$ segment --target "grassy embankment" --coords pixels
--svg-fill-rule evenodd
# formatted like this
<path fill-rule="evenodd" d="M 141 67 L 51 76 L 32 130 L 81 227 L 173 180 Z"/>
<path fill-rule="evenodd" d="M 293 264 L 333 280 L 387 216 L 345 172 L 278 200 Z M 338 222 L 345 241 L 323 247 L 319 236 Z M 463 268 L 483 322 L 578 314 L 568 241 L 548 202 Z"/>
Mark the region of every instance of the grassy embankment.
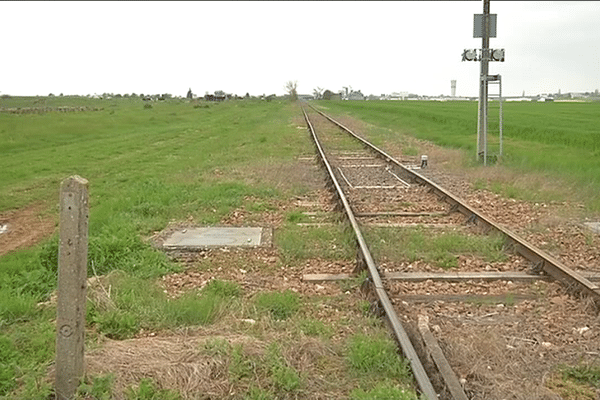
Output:
<path fill-rule="evenodd" d="M 405 363 L 391 355 L 396 352 L 381 323 L 365 314 L 363 302 L 355 301 L 344 317 L 325 324 L 316 317 L 325 309 L 335 309 L 344 300 L 325 296 L 308 297 L 289 292 L 267 292 L 248 297 L 237 283 L 217 280 L 201 290 L 170 300 L 157 285 L 158 277 L 182 269 L 141 239 L 166 226 L 169 221 L 193 221 L 198 224 L 216 224 L 236 209 L 249 213 L 247 221 L 260 220 L 262 212 L 278 212 L 278 206 L 311 189 L 281 172 L 293 170 L 295 156 L 312 152 L 311 144 L 297 127 L 298 109 L 280 102 L 239 101 L 222 104 L 193 104 L 176 100 L 145 105 L 138 99 L 95 100 L 59 97 L 34 99 L 2 99 L 1 107 L 25 107 L 87 105 L 103 108 L 99 111 L 34 114 L 0 114 L 0 213 L 38 204 L 42 213 L 57 216 L 59 182 L 75 173 L 90 181 L 90 238 L 88 275 L 109 275 L 104 282 L 110 289 L 110 301 L 89 301 L 87 311 L 87 348 L 102 346 L 102 336 L 120 340 L 133 337 L 141 330 L 174 332 L 186 326 L 208 326 L 224 321 L 227 328 L 238 326 L 228 321 L 257 320 L 255 327 L 236 333 L 261 339 L 266 351 L 257 355 L 241 343 L 231 343 L 218 337 L 206 342 L 199 351 L 219 361 L 235 395 L 229 398 L 258 399 L 309 397 L 317 391 L 358 399 L 374 398 L 407 399 L 414 396 L 401 388 L 411 385 Z M 0 398 L 48 399 L 53 389 L 45 377 L 54 357 L 54 305 L 38 306 L 39 302 L 48 301 L 56 286 L 57 233 L 41 244 L 0 257 Z M 276 269 L 300 265 L 311 257 L 350 260 L 353 256 L 352 242 L 345 232 L 335 227 L 300 229 L 293 224 L 298 214 L 282 212 L 285 222 L 275 238 L 281 258 L 275 265 Z M 183 398 L 177 388 L 168 390 L 145 378 L 125 390 L 128 399 Z M 80 389 L 80 398 L 110 398 L 115 380 L 114 375 L 88 376 Z M 307 337 L 314 338 L 324 350 L 304 371 L 297 368 L 289 353 L 303 354 L 295 343 L 305 343 Z M 381 338 L 371 343 L 363 335 Z M 338 331 L 348 334 L 339 338 Z"/>
<path fill-rule="evenodd" d="M 581 202 L 592 212 L 600 211 L 600 112 L 600 103 L 527 103 L 504 102 L 504 146 L 503 157 L 493 168 L 489 167 L 477 184 L 510 197 L 539 201 L 556 201 L 573 200 Z M 346 113 L 378 127 L 392 130 L 374 132 L 371 138 L 383 142 L 401 141 L 402 134 L 426 140 L 442 146 L 461 149 L 463 153 L 463 167 L 484 168 L 475 163 L 477 122 L 477 102 L 427 102 L 423 101 L 369 102 L 322 102 L 318 103 L 328 108 L 331 113 Z M 497 103 L 490 103 L 490 132 L 497 132 L 489 137 L 489 153 L 497 153 L 498 147 L 497 124 Z M 498 174 L 492 173 L 494 168 L 512 172 Z M 543 185 L 543 181 L 552 182 L 552 185 Z M 511 176 L 508 180 L 501 177 Z"/>

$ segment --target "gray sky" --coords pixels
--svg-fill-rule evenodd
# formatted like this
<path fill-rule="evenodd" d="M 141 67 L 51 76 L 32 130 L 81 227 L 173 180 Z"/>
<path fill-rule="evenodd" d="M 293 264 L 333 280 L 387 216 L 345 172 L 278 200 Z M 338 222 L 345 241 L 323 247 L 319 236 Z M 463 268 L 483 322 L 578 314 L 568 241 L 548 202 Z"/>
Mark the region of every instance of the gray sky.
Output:
<path fill-rule="evenodd" d="M 425 1 L 205 2 L 54 2 L 0 2 L 0 36 L 2 40 L 0 70 L 0 93 L 16 95 L 119 93 L 167 93 L 185 95 L 189 87 L 198 95 L 219 90 L 240 95 L 283 94 L 286 81 L 297 80 L 299 93 L 310 93 L 317 87 L 338 91 L 345 85 L 369 95 L 404 91 L 428 95 L 450 94 L 450 80 L 457 79 L 457 96 L 478 96 L 479 62 L 461 62 L 462 49 L 481 47 L 481 39 L 473 39 L 473 14 L 482 13 L 483 1 Z M 490 63 L 490 74 L 502 74 L 504 95 L 536 94 L 561 90 L 565 92 L 592 91 L 600 87 L 600 1 L 498 1 L 492 0 L 490 10 L 498 16 L 498 35 L 491 39 L 491 48 L 506 48 L 506 62 Z"/>

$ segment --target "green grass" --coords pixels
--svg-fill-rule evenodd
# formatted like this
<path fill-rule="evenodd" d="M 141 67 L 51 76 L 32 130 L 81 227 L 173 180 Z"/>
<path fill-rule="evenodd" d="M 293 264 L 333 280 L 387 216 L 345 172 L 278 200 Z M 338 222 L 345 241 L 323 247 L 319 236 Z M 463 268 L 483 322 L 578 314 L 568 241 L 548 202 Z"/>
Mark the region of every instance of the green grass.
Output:
<path fill-rule="evenodd" d="M 408 382 L 411 378 L 411 373 L 408 361 L 400 357 L 397 353 L 397 345 L 387 336 L 370 336 L 363 334 L 356 334 L 348 339 L 346 354 L 346 361 L 351 370 L 358 375 L 362 385 L 369 388 L 359 387 L 351 392 L 350 399 L 376 399 L 407 400 L 417 399 L 417 396 L 413 390 L 407 387 L 403 387 L 399 382 Z M 372 381 L 375 377 L 379 381 L 373 388 Z"/>
<path fill-rule="evenodd" d="M 286 103 L 253 101 L 231 102 L 200 107 L 178 100 L 154 103 L 151 109 L 144 108 L 145 103 L 138 99 L 97 100 L 58 96 L 50 98 L 1 98 L 0 107 L 49 107 L 85 105 L 102 108 L 98 111 L 34 114 L 0 114 L 0 141 L 3 151 L 0 160 L 0 213 L 21 208 L 35 203 L 44 205 L 41 212 L 57 215 L 59 182 L 75 173 L 89 180 L 90 205 L 88 275 L 110 275 L 113 270 L 122 272 L 112 277 L 112 308 L 104 304 L 88 304 L 88 325 L 109 337 L 129 338 L 142 328 L 171 329 L 180 326 L 210 323 L 235 301 L 235 288 L 210 286 L 207 292 L 196 293 L 170 301 L 154 283 L 154 278 L 181 269 L 143 239 L 173 220 L 192 220 L 200 224 L 216 224 L 235 208 L 268 209 L 271 199 L 279 199 L 307 189 L 287 178 L 284 186 L 272 182 L 278 167 L 292 162 L 296 155 L 311 151 L 311 145 L 290 120 L 298 111 Z M 6 357 L 0 368 L 0 398 L 8 393 L 33 399 L 36 385 L 40 394 L 45 367 L 53 360 L 54 329 L 40 331 L 54 310 L 53 306 L 43 309 L 36 304 L 47 300 L 56 288 L 58 237 L 54 235 L 35 247 L 0 256 L 0 333 Z M 31 354 L 27 347 L 33 340 L 49 344 L 41 354 Z M 32 336 L 24 340 L 18 332 L 27 332 Z"/>
<path fill-rule="evenodd" d="M 54 358 L 55 338 L 55 325 L 51 321 L 51 315 L 44 311 L 35 324 L 29 323 L 12 324 L 3 328 L 0 332 L 0 399 L 8 395 L 18 388 L 21 392 L 20 398 L 33 398 L 41 393 L 47 393 L 50 389 L 42 378 L 46 373 L 46 366 Z M 18 387 L 21 380 L 22 388 Z"/>
<path fill-rule="evenodd" d="M 181 396 L 175 391 L 157 388 L 154 382 L 149 378 L 143 378 L 137 387 L 131 387 L 126 392 L 126 400 L 180 400 Z"/>
<path fill-rule="evenodd" d="M 350 396 L 350 400 L 417 400 L 417 396 L 413 391 L 403 388 L 392 382 L 386 382 L 378 384 L 375 388 L 369 390 L 357 389 L 353 390 Z"/>
<path fill-rule="evenodd" d="M 581 384 L 587 384 L 596 388 L 600 388 L 600 365 L 592 365 L 582 364 L 575 366 L 563 366 L 561 369 L 563 379 L 574 381 Z"/>
<path fill-rule="evenodd" d="M 506 257 L 504 250 L 504 238 L 499 235 L 468 235 L 458 232 L 433 233 L 425 228 L 417 228 L 398 229 L 391 230 L 383 228 L 371 228 L 364 233 L 371 246 L 372 252 L 380 259 L 405 260 L 412 262 L 422 259 L 443 269 L 458 268 L 458 254 L 468 254 L 482 257 L 485 261 L 490 262 L 504 261 Z"/>
<path fill-rule="evenodd" d="M 77 398 L 86 399 L 84 398 L 90 397 L 96 400 L 110 400 L 112 397 L 112 390 L 114 382 L 114 376 L 111 374 L 104 375 L 98 376 L 92 378 L 90 382 L 82 382 L 78 388 L 77 393 Z"/>
<path fill-rule="evenodd" d="M 283 292 L 264 292 L 260 293 L 256 296 L 254 301 L 258 309 L 268 311 L 273 319 L 278 320 L 284 320 L 289 318 L 295 314 L 300 308 L 300 296 L 296 293 L 290 290 L 287 290 Z"/>
<path fill-rule="evenodd" d="M 274 387 L 279 391 L 288 392 L 286 393 L 298 391 L 304 384 L 303 379 L 298 371 L 288 363 L 281 353 L 281 347 L 277 342 L 273 342 L 268 346 L 267 360 L 266 360 Z"/>
<path fill-rule="evenodd" d="M 581 200 L 592 210 L 600 210 L 600 138 L 598 129 L 600 102 L 574 103 L 527 103 L 505 102 L 503 106 L 504 122 L 504 152 L 500 165 L 520 174 L 534 172 L 547 176 L 551 179 L 556 178 L 583 190 Z M 416 101 L 390 102 L 383 101 L 361 102 L 322 102 L 318 104 L 327 105 L 330 115 L 349 114 L 373 125 L 391 130 L 374 130 L 374 135 L 369 139 L 398 142 L 406 135 L 427 140 L 442 146 L 464 150 L 466 159 L 471 160 L 467 165 L 475 166 L 477 119 L 477 102 L 450 102 Z M 491 154 L 497 150 L 497 134 L 489 137 Z M 492 104 L 495 113 L 497 104 Z M 414 153 L 409 147 L 406 151 Z"/>
<path fill-rule="evenodd" d="M 292 263 L 299 260 L 308 259 L 318 257 L 329 259 L 352 259 L 355 255 L 355 243 L 350 230 L 345 229 L 342 225 L 323 226 L 319 227 L 311 226 L 297 226 L 295 221 L 298 214 L 290 214 L 291 221 L 287 224 L 286 229 L 277 234 L 274 240 L 281 249 L 283 261 L 287 263 Z"/>
<path fill-rule="evenodd" d="M 142 329 L 150 330 L 167 329 L 188 326 L 209 325 L 226 312 L 228 307 L 238 304 L 238 299 L 242 293 L 241 289 L 236 283 L 217 280 L 213 280 L 200 291 L 190 291 L 175 299 L 169 299 L 158 285 L 143 279 L 120 273 L 110 275 L 103 285 L 111 289 L 111 300 L 108 307 L 101 301 L 88 301 L 87 320 L 96 327 L 98 332 L 113 339 L 124 339 L 131 338 Z"/>
<path fill-rule="evenodd" d="M 362 334 L 358 334 L 350 338 L 347 350 L 347 362 L 352 369 L 363 378 L 368 379 L 368 376 L 379 376 L 397 380 L 407 378 L 411 373 L 407 363 L 398 356 L 396 344 L 388 337 L 372 337 Z"/>
<path fill-rule="evenodd" d="M 552 376 L 550 376 L 546 383 L 546 387 L 550 389 L 555 393 L 565 399 L 584 400 L 593 400 L 597 399 L 598 389 L 600 389 L 600 365 L 594 364 L 581 363 L 578 365 L 559 365 Z"/>
<path fill-rule="evenodd" d="M 317 337 L 330 338 L 333 334 L 333 329 L 322 321 L 314 319 L 303 319 L 298 322 L 298 327 L 299 331 L 308 336 Z"/>

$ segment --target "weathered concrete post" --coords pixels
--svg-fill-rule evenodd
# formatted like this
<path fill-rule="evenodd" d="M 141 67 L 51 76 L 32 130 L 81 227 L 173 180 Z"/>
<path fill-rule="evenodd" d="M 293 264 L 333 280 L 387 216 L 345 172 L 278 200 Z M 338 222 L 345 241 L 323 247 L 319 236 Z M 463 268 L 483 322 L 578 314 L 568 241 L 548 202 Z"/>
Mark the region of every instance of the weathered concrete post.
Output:
<path fill-rule="evenodd" d="M 88 237 L 88 181 L 78 176 L 72 176 L 61 182 L 60 199 L 59 246 L 58 269 L 57 325 L 56 346 L 56 372 L 55 391 L 58 400 L 69 400 L 73 398 L 84 372 L 84 337 L 86 300 Z"/>

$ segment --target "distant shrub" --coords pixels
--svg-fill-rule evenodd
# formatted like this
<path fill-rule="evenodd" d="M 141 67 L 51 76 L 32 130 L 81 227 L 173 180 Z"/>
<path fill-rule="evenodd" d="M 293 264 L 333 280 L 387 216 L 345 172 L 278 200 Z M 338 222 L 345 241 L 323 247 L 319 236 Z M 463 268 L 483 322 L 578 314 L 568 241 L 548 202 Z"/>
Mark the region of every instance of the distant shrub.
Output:
<path fill-rule="evenodd" d="M 144 103 L 144 108 L 147 109 L 151 109 L 153 108 L 152 104 L 148 103 L 146 103 L 145 105 Z"/>

